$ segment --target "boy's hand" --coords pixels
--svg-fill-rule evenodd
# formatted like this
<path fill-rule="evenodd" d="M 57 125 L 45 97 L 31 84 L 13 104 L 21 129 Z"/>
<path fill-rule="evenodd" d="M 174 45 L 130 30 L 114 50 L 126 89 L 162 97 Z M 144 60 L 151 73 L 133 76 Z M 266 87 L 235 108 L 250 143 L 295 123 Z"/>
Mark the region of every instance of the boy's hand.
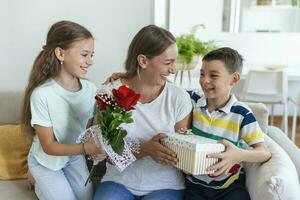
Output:
<path fill-rule="evenodd" d="M 127 73 L 125 72 L 117 72 L 112 74 L 106 79 L 107 80 L 103 83 L 105 84 L 110 83 L 120 78 L 123 78 L 127 76 Z"/>
<path fill-rule="evenodd" d="M 221 153 L 213 154 L 208 155 L 208 157 L 214 158 L 218 158 L 221 160 L 218 163 L 208 168 L 208 171 L 214 170 L 214 173 L 211 175 L 214 176 L 219 176 L 227 173 L 230 171 L 234 172 L 231 169 L 232 167 L 241 162 L 241 152 L 242 150 L 238 148 L 230 142 L 226 140 L 222 140 L 218 142 L 222 144 L 225 146 L 225 151 Z"/>

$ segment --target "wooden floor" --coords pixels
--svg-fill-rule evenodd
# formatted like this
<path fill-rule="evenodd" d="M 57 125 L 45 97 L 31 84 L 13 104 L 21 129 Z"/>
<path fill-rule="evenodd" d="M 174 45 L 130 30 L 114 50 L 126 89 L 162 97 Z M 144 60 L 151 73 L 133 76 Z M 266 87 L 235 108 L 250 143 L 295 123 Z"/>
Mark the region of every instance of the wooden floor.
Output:
<path fill-rule="evenodd" d="M 296 136 L 295 143 L 298 147 L 299 149 L 300 147 L 300 117 L 298 117 L 297 121 Z M 274 126 L 279 127 L 280 129 L 281 125 L 281 117 L 275 116 L 274 119 Z M 290 116 L 288 120 L 289 124 L 289 138 L 291 137 L 292 127 L 292 119 Z"/>

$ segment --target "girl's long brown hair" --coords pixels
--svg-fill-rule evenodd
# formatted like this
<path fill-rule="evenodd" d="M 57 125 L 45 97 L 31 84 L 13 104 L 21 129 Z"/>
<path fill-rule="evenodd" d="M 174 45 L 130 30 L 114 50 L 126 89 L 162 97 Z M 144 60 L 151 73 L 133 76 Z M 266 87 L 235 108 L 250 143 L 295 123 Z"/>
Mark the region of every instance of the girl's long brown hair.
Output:
<path fill-rule="evenodd" d="M 32 93 L 34 89 L 44 83 L 50 78 L 57 76 L 60 70 L 61 65 L 55 54 L 55 48 L 59 47 L 63 49 L 68 49 L 73 42 L 85 39 L 93 38 L 92 34 L 84 27 L 76 23 L 69 21 L 59 21 L 51 26 L 48 32 L 46 41 L 46 45 L 44 45 L 42 51 L 39 53 L 34 62 L 29 76 L 29 80 L 25 92 L 21 117 L 21 125 L 22 133 L 32 138 L 34 134 L 34 130 L 31 125 L 31 117 L 30 98 Z"/>

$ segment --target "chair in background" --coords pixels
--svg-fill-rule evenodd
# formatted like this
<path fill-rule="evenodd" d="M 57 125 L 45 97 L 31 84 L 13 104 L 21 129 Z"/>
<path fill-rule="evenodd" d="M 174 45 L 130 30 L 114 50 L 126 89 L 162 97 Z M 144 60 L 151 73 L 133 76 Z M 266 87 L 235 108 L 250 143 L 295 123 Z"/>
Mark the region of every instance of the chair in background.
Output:
<path fill-rule="evenodd" d="M 284 114 L 282 122 L 282 127 L 286 135 L 288 135 L 288 104 L 287 106 L 288 100 L 288 79 L 286 74 L 284 71 L 256 70 L 250 70 L 247 75 L 240 97 L 242 101 L 259 102 L 271 105 L 271 119 L 270 124 L 273 124 L 273 109 L 275 104 L 283 104 L 284 108 Z"/>
<path fill-rule="evenodd" d="M 292 131 L 291 138 L 294 143 L 295 143 L 296 130 L 297 126 L 297 119 L 298 111 L 298 107 L 300 107 L 300 92 L 297 97 L 289 97 L 289 100 L 293 103 L 294 107 L 293 119 L 292 124 Z"/>

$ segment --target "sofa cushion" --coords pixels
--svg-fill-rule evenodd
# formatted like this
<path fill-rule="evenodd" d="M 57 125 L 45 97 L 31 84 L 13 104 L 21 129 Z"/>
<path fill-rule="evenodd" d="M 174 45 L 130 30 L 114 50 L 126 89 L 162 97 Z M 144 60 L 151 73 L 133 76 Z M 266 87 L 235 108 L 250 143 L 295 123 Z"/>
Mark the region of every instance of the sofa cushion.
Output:
<path fill-rule="evenodd" d="M 268 136 L 272 138 L 275 142 L 281 146 L 281 148 L 285 150 L 285 151 L 289 156 L 293 162 L 296 168 L 296 170 L 298 174 L 299 181 L 300 183 L 300 149 L 290 140 L 286 134 L 282 132 L 283 131 L 278 128 L 273 126 L 269 126 L 267 131 Z"/>
<path fill-rule="evenodd" d="M 247 176 L 246 183 L 249 192 L 252 200 L 270 199 L 296 199 L 299 197 L 300 189 L 299 183 L 295 166 L 289 157 L 283 149 L 269 137 L 265 134 L 265 142 L 267 147 L 272 155 L 271 159 L 263 164 L 253 163 L 245 163 L 246 175 Z"/>
<path fill-rule="evenodd" d="M 20 125 L 2 125 L 0 128 L 0 179 L 4 180 L 11 179 L 22 179 L 27 177 L 27 172 L 28 168 L 27 163 L 27 156 L 31 145 L 29 141 L 21 134 Z"/>
<path fill-rule="evenodd" d="M 35 200 L 39 199 L 35 196 L 34 190 L 30 189 L 29 185 L 27 180 L 0 180 L 0 195 L 1 193 L 0 199 L 11 200 Z"/>
<path fill-rule="evenodd" d="M 20 122 L 22 105 L 23 97 L 24 93 L 20 91 L 3 91 L 1 92 L 0 93 L 0 100 L 1 98 L 0 105 L 0 125 L 11 124 L 16 124 Z"/>

